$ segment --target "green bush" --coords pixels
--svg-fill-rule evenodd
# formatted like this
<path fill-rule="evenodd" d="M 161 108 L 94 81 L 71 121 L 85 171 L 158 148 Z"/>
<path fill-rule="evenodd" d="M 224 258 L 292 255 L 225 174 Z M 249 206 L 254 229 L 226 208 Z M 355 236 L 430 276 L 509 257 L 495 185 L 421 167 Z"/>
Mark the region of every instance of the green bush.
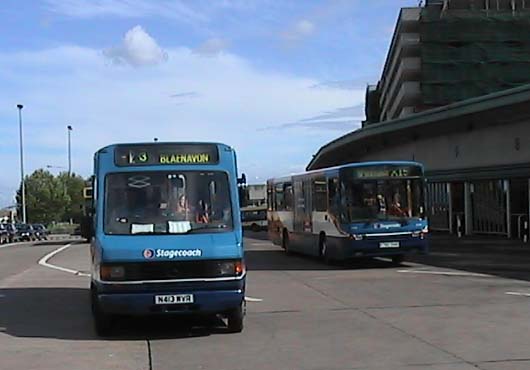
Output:
<path fill-rule="evenodd" d="M 55 224 L 49 225 L 48 229 L 51 235 L 52 234 L 66 234 L 70 235 L 74 233 L 75 228 L 79 226 L 78 224 L 61 223 L 57 223 Z"/>

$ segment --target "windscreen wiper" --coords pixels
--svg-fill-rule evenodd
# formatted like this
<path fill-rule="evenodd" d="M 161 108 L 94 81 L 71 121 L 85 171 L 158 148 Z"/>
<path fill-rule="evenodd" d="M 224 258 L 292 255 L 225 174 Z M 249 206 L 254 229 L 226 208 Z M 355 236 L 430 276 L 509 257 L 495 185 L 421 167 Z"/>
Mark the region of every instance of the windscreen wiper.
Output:
<path fill-rule="evenodd" d="M 201 225 L 194 227 L 185 233 L 191 233 L 198 230 L 205 230 L 210 229 L 214 230 L 227 228 L 227 225 L 223 224 L 216 225 L 212 225 L 204 224 L 205 225 Z"/>
<path fill-rule="evenodd" d="M 170 233 L 166 232 L 159 232 L 161 231 L 154 232 L 156 231 L 150 232 L 151 231 L 147 232 L 141 232 L 131 233 L 131 235 L 167 235 Z"/>

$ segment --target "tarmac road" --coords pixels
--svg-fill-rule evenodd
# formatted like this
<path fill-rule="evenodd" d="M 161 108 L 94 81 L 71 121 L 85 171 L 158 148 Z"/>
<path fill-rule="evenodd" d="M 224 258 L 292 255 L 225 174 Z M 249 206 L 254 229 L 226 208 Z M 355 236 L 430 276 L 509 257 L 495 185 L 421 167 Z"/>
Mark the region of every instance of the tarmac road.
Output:
<path fill-rule="evenodd" d="M 90 315 L 88 292 L 89 278 L 84 275 L 89 266 L 88 244 L 74 244 L 49 259 L 49 264 L 81 272 L 75 274 L 44 267 L 36 262 L 62 245 L 21 245 L 0 249 L 0 369 L 42 370 L 85 369 L 204 369 L 233 370 L 284 369 L 327 370 L 351 369 L 508 370 L 530 369 L 530 295 L 530 282 L 464 269 L 452 269 L 440 264 L 407 263 L 397 267 L 384 260 L 368 260 L 333 268 L 311 258 L 285 255 L 281 249 L 264 240 L 246 238 L 248 268 L 247 313 L 244 332 L 240 334 L 225 334 L 222 322 L 173 318 L 120 319 L 114 337 L 103 340 L 95 336 Z"/>

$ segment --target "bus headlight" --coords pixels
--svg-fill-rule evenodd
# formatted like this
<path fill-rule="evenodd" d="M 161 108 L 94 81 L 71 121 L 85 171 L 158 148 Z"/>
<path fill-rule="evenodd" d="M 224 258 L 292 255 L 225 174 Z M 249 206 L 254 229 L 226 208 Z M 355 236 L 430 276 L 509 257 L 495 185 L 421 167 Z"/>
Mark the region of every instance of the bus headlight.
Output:
<path fill-rule="evenodd" d="M 226 262 L 220 262 L 218 265 L 218 269 L 219 275 L 224 276 L 241 276 L 244 272 L 245 268 L 243 262 L 241 261 L 228 261 Z"/>
<path fill-rule="evenodd" d="M 363 235 L 359 234 L 352 234 L 351 236 L 350 234 L 350 239 L 352 239 L 358 241 L 362 240 L 364 239 Z"/>
<path fill-rule="evenodd" d="M 426 226 L 420 231 L 416 231 L 412 233 L 412 237 L 421 237 L 419 238 L 424 239 L 426 233 L 427 234 L 429 231 L 428 226 Z"/>
<path fill-rule="evenodd" d="M 125 268 L 122 266 L 113 265 L 109 266 L 107 265 L 103 265 L 101 266 L 100 267 L 100 276 L 102 280 L 123 280 L 125 277 Z"/>

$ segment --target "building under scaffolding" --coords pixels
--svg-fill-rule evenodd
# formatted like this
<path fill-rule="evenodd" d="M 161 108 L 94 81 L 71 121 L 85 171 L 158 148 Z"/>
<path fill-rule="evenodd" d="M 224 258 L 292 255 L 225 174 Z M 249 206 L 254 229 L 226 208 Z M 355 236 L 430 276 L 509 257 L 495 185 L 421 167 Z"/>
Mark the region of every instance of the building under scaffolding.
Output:
<path fill-rule="evenodd" d="M 380 81 L 367 88 L 366 110 L 367 124 L 390 120 L 448 104 L 530 83 L 530 0 L 440 0 L 427 2 L 424 7 L 402 8 Z"/>

